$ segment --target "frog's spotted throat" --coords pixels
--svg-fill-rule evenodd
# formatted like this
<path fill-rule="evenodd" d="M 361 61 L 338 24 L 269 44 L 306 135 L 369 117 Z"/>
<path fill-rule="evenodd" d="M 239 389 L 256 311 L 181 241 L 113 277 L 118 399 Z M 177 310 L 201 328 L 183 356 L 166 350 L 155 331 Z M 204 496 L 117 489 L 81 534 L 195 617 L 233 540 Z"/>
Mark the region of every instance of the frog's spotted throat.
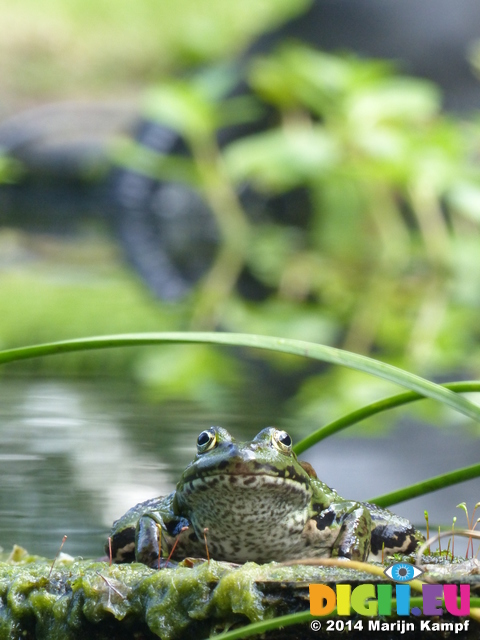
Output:
<path fill-rule="evenodd" d="M 204 530 L 208 528 L 208 550 L 213 559 L 239 563 L 253 561 L 260 563 L 312 557 L 337 557 L 353 559 L 381 559 L 383 546 L 384 554 L 411 553 L 423 537 L 409 521 L 372 504 L 345 500 L 319 479 L 309 463 L 298 460 L 292 449 L 292 438 L 284 431 L 270 427 L 262 430 L 252 441 L 239 443 L 222 427 L 213 427 L 201 432 L 197 440 L 197 455 L 184 471 L 175 491 L 166 497 L 155 498 L 138 504 L 114 523 L 111 535 L 112 558 L 116 562 L 138 561 L 156 568 L 159 564 L 159 548 L 163 557 L 167 557 L 177 540 L 173 560 L 189 557 L 206 557 Z"/>

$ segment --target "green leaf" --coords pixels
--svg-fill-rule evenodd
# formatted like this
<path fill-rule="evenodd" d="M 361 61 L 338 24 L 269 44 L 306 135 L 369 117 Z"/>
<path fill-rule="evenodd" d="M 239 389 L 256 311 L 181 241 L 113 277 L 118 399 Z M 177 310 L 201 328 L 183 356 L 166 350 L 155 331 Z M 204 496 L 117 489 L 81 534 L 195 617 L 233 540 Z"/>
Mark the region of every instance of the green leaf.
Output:
<path fill-rule="evenodd" d="M 190 81 L 178 81 L 164 82 L 161 86 L 151 89 L 146 93 L 143 112 L 144 116 L 153 120 L 159 122 L 181 134 L 188 140 L 203 139 L 210 137 L 214 137 L 218 128 L 254 121 L 260 117 L 263 110 L 257 100 L 251 96 L 236 96 L 229 98 L 224 98 L 223 94 L 229 85 L 223 87 L 221 73 L 215 82 L 215 77 L 205 78 L 206 74 L 201 74 Z"/>
<path fill-rule="evenodd" d="M 420 79 L 396 77 L 398 78 L 388 78 L 355 94 L 351 99 L 349 107 L 349 116 L 360 126 L 370 127 L 373 123 L 382 122 L 392 122 L 396 121 L 404 125 L 409 122 L 416 123 L 429 120 L 438 112 L 440 105 L 439 90 L 431 83 Z"/>
<path fill-rule="evenodd" d="M 319 126 L 312 127 L 308 126 L 274 130 L 250 136 L 230 144 L 224 154 L 226 166 L 233 181 L 237 183 L 244 180 L 250 180 L 262 187 L 280 191 L 288 190 L 313 179 L 318 179 L 319 174 L 323 174 L 334 166 L 338 160 L 337 146 L 332 137 Z"/>
<path fill-rule="evenodd" d="M 453 186 L 451 190 L 447 195 L 447 200 L 456 210 L 467 218 L 476 223 L 480 222 L 480 185 L 473 182 L 469 182 L 463 181 Z"/>
<path fill-rule="evenodd" d="M 136 172 L 158 180 L 178 182 L 191 186 L 199 186 L 200 182 L 197 168 L 191 157 L 171 154 L 161 154 L 147 147 L 130 140 L 120 140 L 112 148 L 111 156 L 115 163 Z"/>
<path fill-rule="evenodd" d="M 186 82 L 173 82 L 164 83 L 160 86 L 147 92 L 145 100 L 144 115 L 173 129 L 189 139 L 206 137 L 214 134 L 217 125 L 214 104 L 193 85 Z"/>

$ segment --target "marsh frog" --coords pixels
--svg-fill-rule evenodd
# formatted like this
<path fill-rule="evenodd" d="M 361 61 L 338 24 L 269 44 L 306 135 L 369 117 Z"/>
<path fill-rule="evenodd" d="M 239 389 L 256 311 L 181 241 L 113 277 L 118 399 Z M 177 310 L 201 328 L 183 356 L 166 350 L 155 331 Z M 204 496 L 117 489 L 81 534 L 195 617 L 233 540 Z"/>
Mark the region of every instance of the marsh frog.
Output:
<path fill-rule="evenodd" d="M 409 521 L 373 504 L 344 499 L 319 479 L 310 464 L 298 460 L 292 449 L 292 439 L 285 431 L 270 427 L 262 430 L 251 442 L 237 443 L 225 428 L 211 427 L 198 435 L 196 457 L 186 468 L 174 492 L 167 496 L 148 500 L 135 506 L 114 523 L 111 535 L 111 554 L 115 563 L 137 561 L 153 567 L 160 566 L 159 557 L 167 558 L 176 542 L 173 560 L 189 557 L 206 557 L 206 543 L 211 558 L 236 563 L 251 561 L 261 563 L 311 557 L 337 557 L 351 559 L 381 559 L 383 546 L 385 555 L 412 552 L 422 538 Z"/>

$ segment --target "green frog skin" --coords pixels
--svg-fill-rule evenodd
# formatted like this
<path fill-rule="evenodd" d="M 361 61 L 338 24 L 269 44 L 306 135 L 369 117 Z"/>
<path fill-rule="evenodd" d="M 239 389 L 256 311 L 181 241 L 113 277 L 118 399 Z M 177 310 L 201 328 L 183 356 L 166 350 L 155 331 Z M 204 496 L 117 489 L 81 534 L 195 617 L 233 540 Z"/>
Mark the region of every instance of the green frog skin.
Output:
<path fill-rule="evenodd" d="M 319 479 L 310 464 L 298 460 L 292 449 L 292 441 L 287 432 L 270 427 L 262 430 L 252 441 L 239 443 L 223 428 L 213 427 L 201 432 L 197 440 L 197 455 L 186 468 L 173 494 L 139 503 L 114 523 L 110 537 L 113 562 L 141 562 L 152 567 L 159 566 L 159 553 L 164 560 L 176 544 L 172 559 L 179 560 L 189 557 L 206 558 L 205 536 L 211 558 L 234 563 L 284 561 L 295 559 L 333 557 L 360 560 L 380 560 L 383 555 L 413 552 L 423 537 L 409 521 L 373 504 L 344 499 Z"/>

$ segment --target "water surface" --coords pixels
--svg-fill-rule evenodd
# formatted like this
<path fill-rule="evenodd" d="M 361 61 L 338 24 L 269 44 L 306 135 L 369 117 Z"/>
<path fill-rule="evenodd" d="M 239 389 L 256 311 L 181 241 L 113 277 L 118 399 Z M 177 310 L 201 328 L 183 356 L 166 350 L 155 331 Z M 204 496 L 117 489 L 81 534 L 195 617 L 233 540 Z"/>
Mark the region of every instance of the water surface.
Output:
<path fill-rule="evenodd" d="M 301 432 L 301 426 L 274 416 L 273 407 L 245 399 L 242 405 L 238 398 L 222 398 L 221 409 L 206 409 L 196 404 L 183 402 L 154 404 L 142 399 L 140 391 L 127 384 L 106 380 L 91 382 L 22 379 L 0 381 L 0 545 L 7 552 L 15 542 L 33 553 L 53 557 L 65 533 L 69 536 L 64 551 L 76 556 L 100 557 L 112 521 L 139 501 L 172 491 L 183 469 L 194 456 L 196 437 L 201 430 L 213 424 L 227 427 L 237 439 L 250 439 L 263 427 L 274 423 L 295 433 Z M 454 468 L 478 462 L 480 450 L 478 440 L 469 439 L 459 430 L 452 434 L 432 427 L 406 424 L 384 437 L 371 439 L 332 437 L 302 456 L 313 464 L 320 478 L 349 498 L 366 499 Z M 458 516 L 458 526 L 464 526 L 464 514 L 454 507 L 465 500 L 471 510 L 480 499 L 480 481 L 474 480 L 396 506 L 394 510 L 422 525 L 424 509 L 428 509 L 431 522 L 450 526 L 454 515 Z"/>

